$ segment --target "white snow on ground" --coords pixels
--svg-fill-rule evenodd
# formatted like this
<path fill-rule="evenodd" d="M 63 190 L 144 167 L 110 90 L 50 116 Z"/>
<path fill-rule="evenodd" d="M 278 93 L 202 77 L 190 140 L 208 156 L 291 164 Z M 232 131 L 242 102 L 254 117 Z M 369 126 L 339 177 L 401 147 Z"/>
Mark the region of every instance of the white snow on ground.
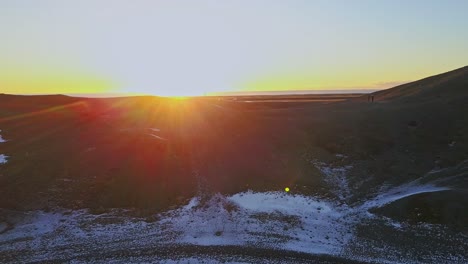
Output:
<path fill-rule="evenodd" d="M 298 225 L 288 229 L 283 233 L 289 236 L 288 241 L 280 247 L 286 249 L 311 253 L 338 254 L 342 248 L 352 237 L 351 227 L 355 224 L 356 219 L 351 210 L 345 205 L 339 205 L 333 202 L 320 200 L 310 197 L 273 192 L 265 193 L 256 193 L 248 192 L 235 195 L 229 198 L 242 207 L 253 211 L 275 213 L 290 217 L 285 217 L 286 222 L 293 222 L 297 221 Z"/>
<path fill-rule="evenodd" d="M 78 244 L 85 244 L 108 243 L 120 240 L 142 238 L 142 231 L 145 230 L 144 236 L 153 234 L 146 228 L 148 224 L 140 219 L 136 221 L 130 217 L 117 216 L 113 213 L 106 214 L 97 216 L 90 214 L 85 210 L 78 210 L 73 212 L 61 211 L 47 213 L 42 211 L 37 211 L 31 212 L 23 216 L 21 221 L 16 223 L 13 229 L 0 235 L 0 250 L 9 250 L 28 249 L 46 252 L 48 248 L 52 249 L 59 246 Z M 60 254 L 52 251 L 47 254 L 42 253 L 40 257 L 46 259 L 54 254 Z M 160 239 L 159 235 L 154 235 L 154 239 Z M 150 228 L 159 233 L 161 232 L 156 228 Z"/>
<path fill-rule="evenodd" d="M 312 253 L 339 254 L 344 245 L 352 238 L 351 228 L 356 218 L 348 214 L 349 208 L 307 197 L 276 192 L 261 193 L 245 192 L 228 197 L 218 194 L 205 201 L 199 198 L 193 198 L 186 206 L 158 215 L 158 221 L 149 223 L 140 219 L 122 216 L 117 213 L 110 213 L 97 216 L 90 214 L 83 210 L 66 213 L 64 212 L 47 213 L 40 211 L 32 212 L 28 215 L 12 229 L 0 235 L 1 250 L 26 249 L 41 251 L 46 249 L 51 254 L 60 254 L 52 248 L 73 244 L 85 243 L 89 244 L 98 243 L 112 247 L 112 243 L 130 244 L 136 246 L 141 245 L 170 243 L 204 245 L 245 245 L 285 249 Z M 52 256 L 46 256 L 43 252 L 41 256 L 45 259 Z M 257 202 L 266 206 L 254 205 Z"/>
<path fill-rule="evenodd" d="M 7 159 L 9 157 L 3 154 L 0 154 L 0 164 L 3 164 L 7 162 Z M 3 139 L 1 133 L 0 135 L 0 143 L 6 142 L 7 141 Z M 0 132 L 2 131 L 1 129 Z"/>
<path fill-rule="evenodd" d="M 450 190 L 450 188 L 437 186 L 431 183 L 422 183 L 419 179 L 408 183 L 394 187 L 388 187 L 391 185 L 384 185 L 375 197 L 365 202 L 357 209 L 366 211 L 371 208 L 377 207 L 381 207 L 387 204 L 406 197 L 422 193 Z M 332 192 L 342 201 L 344 201 L 351 196 L 351 192 L 347 178 L 347 171 L 353 167 L 351 166 L 332 166 L 323 162 L 313 160 L 312 164 L 322 172 L 324 176 L 324 180 L 329 186 Z M 340 158 L 346 158 L 342 154 L 335 155 Z M 429 174 L 433 173 L 432 170 Z"/>
<path fill-rule="evenodd" d="M 3 139 L 1 133 L 0 135 L 0 143 L 6 142 L 7 141 Z M 2 132 L 1 128 L 0 131 L 1 132 Z"/>
<path fill-rule="evenodd" d="M 215 259 L 205 258 L 182 258 L 180 259 L 173 260 L 167 259 L 169 260 L 164 260 L 158 261 L 158 263 L 163 264 L 179 264 L 183 263 L 192 264 L 216 264 L 220 263 L 235 264 L 248 263 L 246 262 L 221 262 Z"/>
<path fill-rule="evenodd" d="M 419 181 L 413 181 L 413 182 L 392 188 L 388 190 L 379 192 L 379 194 L 371 200 L 367 201 L 361 206 L 363 209 L 367 209 L 375 207 L 381 207 L 385 205 L 400 199 L 410 196 L 422 193 L 435 192 L 449 190 L 451 189 L 447 187 L 441 187 L 430 184 L 419 184 Z"/>
<path fill-rule="evenodd" d="M 202 205 L 197 197 L 193 198 L 189 204 L 177 210 L 171 211 L 165 215 L 161 223 L 170 225 L 172 229 L 181 232 L 176 241 L 180 242 L 201 245 L 236 245 L 241 244 L 241 238 L 234 232 L 238 229 L 235 224 L 237 215 L 231 215 L 226 209 L 228 203 L 224 196 L 218 194 L 213 197 Z"/>
<path fill-rule="evenodd" d="M 0 241 L 4 239 L 4 238 L 8 238 L 12 239 L 30 236 L 32 235 L 36 237 L 52 232 L 57 224 L 59 220 L 61 215 L 58 213 L 45 213 L 40 211 L 34 213 L 24 221 L 19 223 L 17 228 L 15 228 L 15 232 L 8 232 L 7 235 L 3 236 Z"/>
<path fill-rule="evenodd" d="M 155 133 L 157 133 L 161 131 L 160 129 L 156 128 L 149 128 L 147 129 L 151 131 L 154 133 L 148 133 L 147 135 L 151 136 L 152 137 L 157 138 L 157 139 L 166 141 L 167 139 L 160 136 Z"/>
<path fill-rule="evenodd" d="M 324 180 L 329 186 L 333 194 L 334 194 L 342 201 L 346 200 L 351 196 L 351 192 L 347 178 L 347 171 L 353 167 L 351 166 L 337 167 L 326 164 L 326 163 L 315 160 L 313 160 L 312 164 L 321 171 L 324 176 Z M 335 155 L 339 158 L 345 158 L 345 156 L 340 154 Z"/>
<path fill-rule="evenodd" d="M 152 137 L 156 138 L 160 140 L 168 140 L 157 135 L 150 133 L 148 134 L 146 134 Z"/>
<path fill-rule="evenodd" d="M 195 198 L 186 206 L 168 213 L 161 222 L 171 224 L 173 229 L 181 231 L 181 235 L 176 242 L 203 245 L 261 245 L 269 247 L 278 248 L 314 253 L 336 254 L 351 237 L 349 227 L 356 219 L 348 214 L 348 209 L 329 202 L 320 201 L 314 198 L 277 192 L 258 193 L 250 192 L 246 192 L 227 197 L 218 194 L 202 204 L 199 198 Z"/>
<path fill-rule="evenodd" d="M 209 197 L 194 197 L 185 206 L 156 215 L 155 221 L 145 221 L 145 219 L 126 216 L 121 210 L 99 215 L 93 215 L 84 210 L 47 213 L 40 211 L 31 212 L 19 222 L 12 229 L 0 234 L 0 254 L 9 250 L 28 250 L 33 260 L 38 261 L 59 258 L 64 254 L 76 255 L 75 248 L 106 250 L 142 248 L 154 248 L 162 245 L 179 244 L 210 245 L 236 245 L 283 249 L 309 253 L 340 255 L 354 242 L 356 227 L 366 220 L 371 220 L 374 216 L 367 211 L 371 208 L 379 207 L 402 198 L 419 193 L 447 190 L 448 189 L 415 181 L 404 185 L 383 190 L 379 194 L 360 205 L 351 207 L 342 202 L 282 192 L 255 192 L 249 191 L 227 196 L 216 194 Z M 334 181 L 336 185 L 345 180 L 347 168 L 335 168 L 322 164 L 320 168 L 326 177 L 345 178 Z M 399 222 L 391 222 L 396 229 L 401 227 Z M 173 260 L 167 259 L 168 263 Z"/>
<path fill-rule="evenodd" d="M 311 253 L 339 255 L 346 249 L 348 243 L 353 243 L 355 228 L 363 219 L 370 219 L 367 209 L 374 205 L 370 203 L 365 206 L 350 207 L 330 201 L 320 200 L 316 198 L 280 192 L 257 193 L 249 191 L 226 197 L 218 193 L 205 200 L 195 196 L 186 206 L 157 215 L 157 221 L 148 222 L 143 219 L 126 216 L 119 211 L 98 215 L 91 215 L 86 210 L 62 211 L 47 213 L 40 211 L 31 212 L 16 223 L 13 229 L 0 234 L 0 254 L 13 250 L 27 250 L 32 253 L 31 259 L 38 261 L 59 258 L 64 254 L 76 254 L 75 248 L 106 250 L 159 247 L 166 244 L 225 245 L 239 245 L 283 249 Z M 392 190 L 375 198 L 375 205 L 380 205 L 402 195 Z M 418 190 L 413 187 L 402 190 Z M 64 246 L 69 251 L 64 251 Z"/>
<path fill-rule="evenodd" d="M 7 162 L 7 159 L 9 157 L 3 154 L 0 154 L 0 164 L 3 164 Z"/>
<path fill-rule="evenodd" d="M 156 134 L 161 131 L 159 128 L 122 128 L 124 129 L 120 129 L 120 131 L 136 131 L 145 133 L 147 135 L 157 139 L 166 141 L 167 139 L 162 137 Z M 150 131 L 150 133 L 146 133 L 149 131 Z"/>
<path fill-rule="evenodd" d="M 150 130 L 154 132 L 160 132 L 160 129 L 158 128 L 121 128 L 120 131 L 131 131 L 146 130 L 144 129 Z"/>

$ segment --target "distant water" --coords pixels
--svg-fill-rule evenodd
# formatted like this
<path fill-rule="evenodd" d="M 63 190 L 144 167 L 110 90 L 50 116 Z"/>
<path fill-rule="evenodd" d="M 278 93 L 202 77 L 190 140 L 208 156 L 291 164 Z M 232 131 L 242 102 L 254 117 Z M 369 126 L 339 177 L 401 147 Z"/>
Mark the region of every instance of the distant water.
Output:
<path fill-rule="evenodd" d="M 281 91 L 240 91 L 226 92 L 212 93 L 208 95 L 224 96 L 257 95 L 305 95 L 318 94 L 316 95 L 325 94 L 362 94 L 371 93 L 380 90 L 378 89 L 344 89 L 340 90 L 303 90 Z"/>
<path fill-rule="evenodd" d="M 336 89 L 332 90 L 300 90 L 278 91 L 237 91 L 215 92 L 205 94 L 195 95 L 195 97 L 200 96 L 242 96 L 265 95 L 311 95 L 334 94 L 365 94 L 375 92 L 384 89 Z M 71 93 L 73 94 L 68 93 L 63 95 L 74 97 L 97 98 L 121 97 L 138 96 L 162 96 L 157 94 L 148 94 L 126 93 L 93 93 L 89 94 Z M 58 95 L 56 94 L 15 94 L 18 95 Z"/>

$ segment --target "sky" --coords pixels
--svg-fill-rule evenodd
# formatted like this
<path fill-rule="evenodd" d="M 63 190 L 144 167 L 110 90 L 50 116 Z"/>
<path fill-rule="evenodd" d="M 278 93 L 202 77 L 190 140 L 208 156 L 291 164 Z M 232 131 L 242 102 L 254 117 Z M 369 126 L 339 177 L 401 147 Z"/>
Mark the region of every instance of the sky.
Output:
<path fill-rule="evenodd" d="M 202 95 L 227 91 L 275 91 L 363 89 L 383 89 L 468 65 L 468 0 L 446 0 L 442 1 L 420 0 L 355 0 L 238 0 L 234 1 L 186 0 L 79 0 L 0 0 L 0 93 L 31 94 L 63 93 L 92 94 L 126 93 L 171 96 Z"/>

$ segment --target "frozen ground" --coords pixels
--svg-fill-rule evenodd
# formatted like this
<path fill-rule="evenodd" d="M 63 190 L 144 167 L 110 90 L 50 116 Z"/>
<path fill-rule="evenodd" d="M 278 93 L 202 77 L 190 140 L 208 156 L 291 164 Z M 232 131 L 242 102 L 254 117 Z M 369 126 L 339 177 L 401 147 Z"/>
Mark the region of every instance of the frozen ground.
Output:
<path fill-rule="evenodd" d="M 230 260 L 223 257 L 224 261 L 257 262 L 246 257 L 240 261 L 244 250 L 274 250 L 329 255 L 367 262 L 372 261 L 392 263 L 466 263 L 467 257 L 465 251 L 455 248 L 450 254 L 430 249 L 413 260 L 411 254 L 400 256 L 399 239 L 392 245 L 387 242 L 366 237 L 366 230 L 373 230 L 382 237 L 384 233 L 416 236 L 423 240 L 427 237 L 438 243 L 466 244 L 468 237 L 457 234 L 449 237 L 442 226 L 429 225 L 410 226 L 371 214 L 369 209 L 387 204 L 401 198 L 418 193 L 439 191 L 448 189 L 425 183 L 416 182 L 384 190 L 368 201 L 354 206 L 349 206 L 343 203 L 344 196 L 334 201 L 283 192 L 265 192 L 261 193 L 249 191 L 227 196 L 216 194 L 209 196 L 192 198 L 185 206 L 146 218 L 131 217 L 126 210 L 117 210 L 99 215 L 92 215 L 87 210 L 71 211 L 58 209 L 53 212 L 34 211 L 5 220 L 2 224 L 6 227 L 0 233 L 0 262 L 18 262 L 54 260 L 59 261 L 75 260 L 92 261 L 98 258 L 107 261 L 135 262 L 154 261 L 155 257 L 166 263 L 188 262 L 219 263 L 217 256 L 227 249 L 241 252 Z M 347 188 L 345 176 L 346 168 L 333 168 L 321 163 L 321 169 L 331 184 L 342 184 L 334 187 L 337 191 L 341 188 Z M 199 248 L 204 248 L 206 255 L 193 257 Z"/>
<path fill-rule="evenodd" d="M 332 193 L 338 197 L 341 201 L 345 201 L 350 198 L 351 192 L 347 178 L 347 171 L 353 167 L 349 165 L 347 166 L 332 166 L 321 161 L 313 160 L 311 163 L 322 172 L 324 178 L 323 179 L 329 186 Z M 345 156 L 341 154 L 336 154 L 337 158 L 345 158 Z"/>
<path fill-rule="evenodd" d="M 8 156 L 4 155 L 5 154 L 0 154 L 0 164 L 6 163 L 7 161 Z"/>
<path fill-rule="evenodd" d="M 40 251 L 59 246 L 85 242 L 99 241 L 103 243 L 118 239 L 130 244 L 163 243 L 206 245 L 233 245 L 256 246 L 291 250 L 312 253 L 339 254 L 343 247 L 352 236 L 350 229 L 356 219 L 349 208 L 303 196 L 276 192 L 266 193 L 245 192 L 228 197 L 217 194 L 204 201 L 197 197 L 192 199 L 186 206 L 155 216 L 158 220 L 154 222 L 148 222 L 144 219 L 125 217 L 123 210 L 101 215 L 91 215 L 87 211 L 31 212 L 24 216 L 24 220 L 16 224 L 14 229 L 0 235 L 0 244 L 3 250 L 27 249 Z"/>
<path fill-rule="evenodd" d="M 167 213 L 161 222 L 169 225 L 175 230 L 182 231 L 180 236 L 176 238 L 176 242 L 202 245 L 246 245 L 261 246 L 313 253 L 335 254 L 340 252 L 344 244 L 351 238 L 350 227 L 356 219 L 347 207 L 303 196 L 277 192 L 258 193 L 250 192 L 246 192 L 227 197 L 217 194 L 207 201 L 201 202 L 199 198 L 194 198 L 187 206 Z"/>
<path fill-rule="evenodd" d="M 446 187 L 437 186 L 431 183 L 422 184 L 418 181 L 414 181 L 407 184 L 388 189 L 389 190 L 382 191 L 374 198 L 370 200 L 365 202 L 362 206 L 363 209 L 368 209 L 382 206 L 403 198 L 414 195 L 423 193 L 436 192 L 450 190 L 450 188 Z"/>
<path fill-rule="evenodd" d="M 0 164 L 3 164 L 7 162 L 7 159 L 9 157 L 3 154 L 0 154 Z M 2 136 L 0 133 L 0 144 L 1 143 L 5 142 L 5 141 Z M 0 132 L 1 134 L 2 130 L 0 130 Z"/>
<path fill-rule="evenodd" d="M 5 142 L 4 138 L 3 140 L 1 133 L 0 135 L 0 143 L 1 143 Z M 0 128 L 0 130 L 0 134 L 2 131 Z"/>

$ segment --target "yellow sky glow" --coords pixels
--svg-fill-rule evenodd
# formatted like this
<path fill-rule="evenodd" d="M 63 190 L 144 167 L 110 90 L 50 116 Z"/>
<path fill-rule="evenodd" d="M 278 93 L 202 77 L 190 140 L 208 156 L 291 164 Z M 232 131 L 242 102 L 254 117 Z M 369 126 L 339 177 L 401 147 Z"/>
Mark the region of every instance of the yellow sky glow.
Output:
<path fill-rule="evenodd" d="M 94 76 L 77 71 L 66 71 L 62 69 L 46 69 L 37 67 L 33 69 L 18 68 L 16 69 L 11 67 L 7 69 L 0 69 L 0 85 L 2 93 L 19 94 L 58 94 L 62 93 L 71 94 L 75 93 L 79 94 L 94 93 L 104 93 L 116 91 L 116 85 L 109 80 L 105 80 Z"/>
<path fill-rule="evenodd" d="M 58 1 L 54 0 L 30 1 L 1 1 L 0 9 L 0 93 L 27 94 L 63 93 L 68 94 L 143 94 L 167 96 L 190 96 L 235 91 L 262 91 L 368 89 L 381 89 L 459 68 L 468 64 L 468 32 L 464 26 L 468 24 L 467 1 L 452 2 L 448 4 L 443 1 L 411 1 L 404 4 L 390 1 L 341 1 L 329 0 L 305 1 L 301 0 L 215 1 L 210 0 L 190 1 L 134 1 L 108 0 Z M 435 14 L 428 21 L 427 14 Z"/>

